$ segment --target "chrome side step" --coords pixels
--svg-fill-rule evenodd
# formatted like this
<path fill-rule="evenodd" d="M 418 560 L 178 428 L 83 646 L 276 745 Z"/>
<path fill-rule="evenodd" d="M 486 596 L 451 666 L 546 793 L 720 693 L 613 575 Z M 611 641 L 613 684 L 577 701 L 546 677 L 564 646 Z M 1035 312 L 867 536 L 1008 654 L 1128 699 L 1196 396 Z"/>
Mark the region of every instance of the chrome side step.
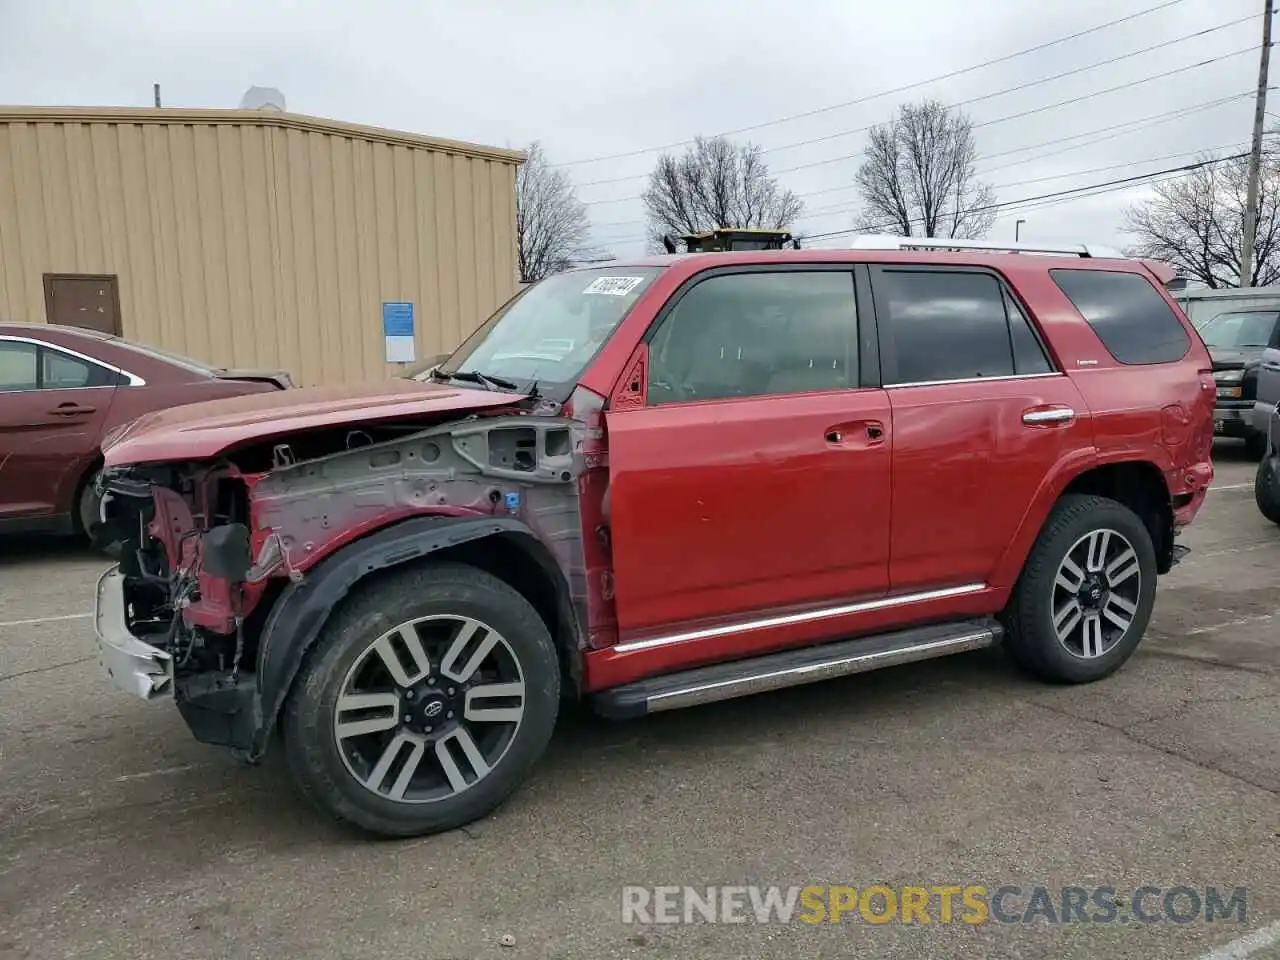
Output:
<path fill-rule="evenodd" d="M 794 650 L 688 670 L 642 680 L 596 694 L 591 700 L 596 710 L 607 717 L 622 719 L 749 695 L 989 647 L 998 642 L 1004 630 L 995 619 L 984 618 L 921 627 Z"/>

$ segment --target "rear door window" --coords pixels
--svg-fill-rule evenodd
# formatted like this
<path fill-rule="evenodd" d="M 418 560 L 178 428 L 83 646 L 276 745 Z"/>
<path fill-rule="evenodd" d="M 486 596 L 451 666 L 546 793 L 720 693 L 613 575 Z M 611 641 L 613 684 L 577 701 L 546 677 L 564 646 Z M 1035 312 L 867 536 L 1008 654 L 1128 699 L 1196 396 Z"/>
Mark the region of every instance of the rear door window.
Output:
<path fill-rule="evenodd" d="M 1089 324 L 1109 353 L 1122 364 L 1140 365 L 1174 362 L 1185 356 L 1191 344 L 1186 331 L 1174 311 L 1146 278 L 1135 273 L 1082 269 L 1054 269 L 1049 275 Z"/>
<path fill-rule="evenodd" d="M 904 385 L 1048 373 L 1053 368 L 1030 322 L 996 276 L 986 271 L 901 269 L 881 266 L 872 272 L 878 322 L 887 346 L 886 385 Z"/>

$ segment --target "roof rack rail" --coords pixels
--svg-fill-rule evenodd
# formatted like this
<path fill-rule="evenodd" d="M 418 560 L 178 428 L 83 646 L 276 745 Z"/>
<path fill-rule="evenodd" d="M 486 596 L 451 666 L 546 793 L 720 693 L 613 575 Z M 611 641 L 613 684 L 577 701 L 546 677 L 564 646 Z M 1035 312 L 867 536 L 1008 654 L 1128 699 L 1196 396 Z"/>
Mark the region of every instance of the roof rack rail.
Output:
<path fill-rule="evenodd" d="M 1052 246 L 1035 243 L 974 240 L 955 238 L 923 238 L 886 235 L 861 235 L 853 238 L 851 249 L 870 250 L 987 250 L 997 252 L 1037 253 L 1076 256 L 1088 258 L 1107 258 L 1124 259 L 1124 254 L 1116 249 L 1092 244 L 1069 244 Z"/>

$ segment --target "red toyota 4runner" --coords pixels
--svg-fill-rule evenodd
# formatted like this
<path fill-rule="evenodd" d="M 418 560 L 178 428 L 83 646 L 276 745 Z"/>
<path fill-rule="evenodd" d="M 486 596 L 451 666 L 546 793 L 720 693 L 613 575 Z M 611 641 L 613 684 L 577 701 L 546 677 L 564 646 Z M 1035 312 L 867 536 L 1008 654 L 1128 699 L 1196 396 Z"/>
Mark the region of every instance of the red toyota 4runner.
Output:
<path fill-rule="evenodd" d="M 564 697 L 586 698 L 605 716 L 635 716 L 999 644 L 1023 667 L 1049 681 L 1090 682 L 1114 672 L 1140 643 L 1156 597 L 1156 580 L 1183 553 L 1174 538 L 1199 510 L 1210 482 L 1215 386 L 1205 346 L 1164 290 L 1158 266 L 1088 251 L 933 250 L 873 239 L 849 250 L 716 253 L 651 258 L 558 274 L 524 290 L 487 321 L 427 380 L 289 391 L 188 406 L 143 417 L 105 443 L 106 519 L 96 532 L 119 560 L 99 581 L 95 616 L 102 664 L 117 685 L 141 697 L 173 701 L 196 737 L 261 759 L 275 730 L 301 788 L 329 813 L 382 835 L 414 835 L 455 827 L 487 813 L 518 787 L 545 749 Z"/>

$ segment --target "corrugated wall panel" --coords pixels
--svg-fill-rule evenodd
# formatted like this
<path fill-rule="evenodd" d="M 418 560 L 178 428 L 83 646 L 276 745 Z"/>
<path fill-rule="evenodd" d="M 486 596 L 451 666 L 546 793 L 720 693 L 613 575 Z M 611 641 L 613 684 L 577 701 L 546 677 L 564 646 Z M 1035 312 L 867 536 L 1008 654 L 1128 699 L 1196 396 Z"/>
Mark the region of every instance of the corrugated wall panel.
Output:
<path fill-rule="evenodd" d="M 392 376 L 402 368 L 385 362 L 381 321 L 382 303 L 407 300 L 414 303 L 418 359 L 453 348 L 516 289 L 514 228 L 515 162 L 425 147 L 407 135 L 347 135 L 324 123 L 233 123 L 200 115 L 184 123 L 83 115 L 71 120 L 0 121 L 0 318 L 44 321 L 44 273 L 114 274 L 118 275 L 124 335 L 220 365 L 283 367 L 305 384 Z"/>

